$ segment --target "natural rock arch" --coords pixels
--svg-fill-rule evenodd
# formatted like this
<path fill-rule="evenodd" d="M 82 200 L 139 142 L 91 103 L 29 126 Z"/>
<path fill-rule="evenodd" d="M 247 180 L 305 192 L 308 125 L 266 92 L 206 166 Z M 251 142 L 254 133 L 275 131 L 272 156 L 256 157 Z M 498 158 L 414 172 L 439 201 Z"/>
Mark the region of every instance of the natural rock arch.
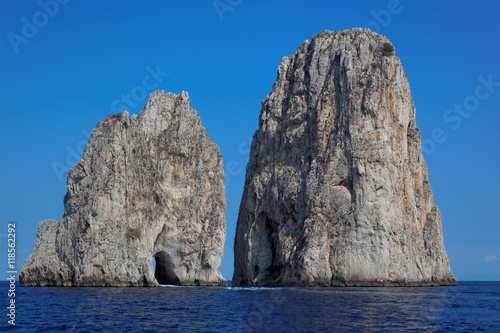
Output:
<path fill-rule="evenodd" d="M 160 252 L 155 253 L 153 257 L 156 263 L 154 275 L 157 282 L 162 285 L 181 285 L 180 281 L 173 268 L 173 264 L 171 258 L 167 252 L 163 251 L 158 251 Z"/>

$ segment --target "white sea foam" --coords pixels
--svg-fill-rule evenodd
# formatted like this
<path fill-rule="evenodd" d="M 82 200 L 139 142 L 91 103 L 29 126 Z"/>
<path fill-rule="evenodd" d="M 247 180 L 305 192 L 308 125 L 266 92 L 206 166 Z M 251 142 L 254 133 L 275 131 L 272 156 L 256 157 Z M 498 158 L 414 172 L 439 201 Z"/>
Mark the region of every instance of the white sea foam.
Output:
<path fill-rule="evenodd" d="M 250 286 L 246 287 L 224 287 L 224 289 L 229 290 L 233 290 L 237 291 L 242 290 L 247 291 L 251 291 L 270 290 L 268 291 L 277 290 L 281 290 L 285 288 L 283 287 L 258 287 Z"/>

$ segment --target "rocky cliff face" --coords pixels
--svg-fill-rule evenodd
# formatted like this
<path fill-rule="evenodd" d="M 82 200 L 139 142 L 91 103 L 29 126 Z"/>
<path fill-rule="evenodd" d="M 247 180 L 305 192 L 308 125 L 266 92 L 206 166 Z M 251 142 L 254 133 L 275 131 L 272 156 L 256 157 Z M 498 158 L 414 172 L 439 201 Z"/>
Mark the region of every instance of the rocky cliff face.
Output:
<path fill-rule="evenodd" d="M 225 238 L 225 212 L 226 206 L 222 154 L 203 128 L 198 113 L 190 107 L 188 94 L 184 92 L 179 95 L 156 91 L 150 97 L 143 111 L 130 118 L 127 112 L 109 116 L 97 124 L 84 151 L 83 158 L 69 171 L 67 185 L 68 191 L 64 199 L 65 212 L 60 221 L 46 220 L 40 223 L 34 251 L 26 261 L 20 275 L 20 283 L 25 286 L 154 286 L 159 284 L 199 285 L 225 285 L 226 281 L 219 272 Z M 156 261 L 156 274 L 152 264 L 153 256 Z"/>
<path fill-rule="evenodd" d="M 405 73 L 392 45 L 385 37 L 364 29 L 352 29 L 341 32 L 321 32 L 305 43 L 292 55 L 284 58 L 278 69 L 278 76 L 270 94 L 263 100 L 258 129 L 253 139 L 239 214 L 234 248 L 235 260 L 234 285 L 411 286 L 456 284 L 444 249 L 439 209 L 434 203 L 426 165 L 422 156 L 420 132 L 415 123 L 415 109 Z"/>

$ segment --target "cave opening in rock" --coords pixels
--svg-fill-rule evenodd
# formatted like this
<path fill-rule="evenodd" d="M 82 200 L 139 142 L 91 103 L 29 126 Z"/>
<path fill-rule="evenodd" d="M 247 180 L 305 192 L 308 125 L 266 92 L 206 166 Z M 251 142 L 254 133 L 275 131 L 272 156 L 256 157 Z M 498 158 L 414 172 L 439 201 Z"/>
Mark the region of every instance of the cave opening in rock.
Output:
<path fill-rule="evenodd" d="M 180 282 L 178 278 L 173 269 L 173 266 L 169 255 L 165 251 L 161 251 L 154 254 L 153 259 L 153 266 L 155 274 L 155 278 L 159 284 L 164 285 L 180 285 Z"/>
<path fill-rule="evenodd" d="M 277 228 L 277 224 L 263 214 L 260 218 L 262 219 L 263 229 L 260 240 L 260 249 L 258 261 L 253 267 L 253 272 L 255 277 L 258 277 L 260 283 L 267 284 L 271 284 L 276 282 L 280 278 L 282 269 L 278 259 L 279 245 L 279 238 Z"/>

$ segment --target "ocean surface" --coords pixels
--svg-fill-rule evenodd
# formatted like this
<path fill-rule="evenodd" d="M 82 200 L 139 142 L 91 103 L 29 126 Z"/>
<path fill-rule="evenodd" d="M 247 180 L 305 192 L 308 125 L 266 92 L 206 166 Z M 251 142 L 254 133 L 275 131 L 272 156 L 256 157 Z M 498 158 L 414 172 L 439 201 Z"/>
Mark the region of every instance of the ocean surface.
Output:
<path fill-rule="evenodd" d="M 7 294 L 9 287 L 6 281 L 0 285 L 4 292 L 3 312 L 0 330 L 24 332 L 245 332 L 475 332 L 500 332 L 500 282 L 459 282 L 457 287 L 411 288 L 317 288 L 295 287 L 244 288 L 236 287 L 171 287 L 149 288 L 63 288 L 55 287 L 37 288 L 16 286 L 16 327 L 7 324 Z"/>

